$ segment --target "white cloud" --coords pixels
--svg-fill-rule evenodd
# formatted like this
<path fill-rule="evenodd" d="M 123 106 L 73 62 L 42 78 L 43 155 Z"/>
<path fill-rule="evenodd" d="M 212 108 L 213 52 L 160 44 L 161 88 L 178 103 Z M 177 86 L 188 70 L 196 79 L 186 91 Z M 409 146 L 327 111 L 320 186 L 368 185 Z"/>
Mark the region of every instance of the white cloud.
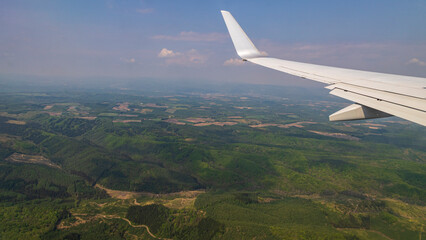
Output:
<path fill-rule="evenodd" d="M 224 63 L 225 66 L 240 66 L 244 64 L 244 61 L 241 59 L 236 58 L 233 58 L 226 60 Z"/>
<path fill-rule="evenodd" d="M 426 62 L 422 61 L 417 58 L 414 58 L 410 59 L 407 63 L 407 64 L 411 64 L 421 66 L 426 66 Z"/>
<path fill-rule="evenodd" d="M 152 8 L 145 8 L 141 9 L 138 9 L 136 10 L 138 13 L 145 14 L 151 13 L 155 10 Z"/>
<path fill-rule="evenodd" d="M 157 35 L 152 37 L 153 39 L 160 40 L 184 41 L 208 42 L 217 42 L 224 41 L 228 36 L 228 35 L 221 33 L 214 33 L 216 32 L 210 33 L 203 33 L 191 32 L 193 31 L 186 32 L 184 31 L 175 36 L 165 35 Z"/>
<path fill-rule="evenodd" d="M 158 55 L 159 58 L 166 58 L 165 62 L 166 64 L 175 65 L 187 65 L 200 64 L 204 63 L 207 59 L 207 56 L 200 53 L 195 49 L 192 49 L 188 51 L 183 53 L 163 48 Z"/>
<path fill-rule="evenodd" d="M 127 63 L 135 63 L 136 61 L 136 59 L 134 58 L 126 59 L 128 58 L 120 58 L 121 61 Z"/>
<path fill-rule="evenodd" d="M 169 58 L 181 55 L 181 53 L 172 51 L 173 50 L 169 50 L 165 48 L 163 48 L 158 55 L 158 57 L 163 58 Z"/>

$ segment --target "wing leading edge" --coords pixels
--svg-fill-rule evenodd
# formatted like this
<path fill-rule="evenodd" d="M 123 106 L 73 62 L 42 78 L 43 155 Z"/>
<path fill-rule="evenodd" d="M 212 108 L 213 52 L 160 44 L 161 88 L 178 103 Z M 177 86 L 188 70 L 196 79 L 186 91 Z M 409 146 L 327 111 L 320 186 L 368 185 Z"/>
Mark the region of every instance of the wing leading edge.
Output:
<path fill-rule="evenodd" d="M 269 68 L 293 75 L 327 84 L 327 88 L 331 90 L 330 94 L 347 99 L 356 103 L 329 116 L 331 121 L 364 119 L 395 116 L 426 126 L 426 78 L 413 77 L 348 69 L 303 63 L 262 56 L 262 55 L 254 45 L 237 22 L 229 12 L 225 11 L 221 11 L 225 22 L 238 55 L 244 60 Z"/>

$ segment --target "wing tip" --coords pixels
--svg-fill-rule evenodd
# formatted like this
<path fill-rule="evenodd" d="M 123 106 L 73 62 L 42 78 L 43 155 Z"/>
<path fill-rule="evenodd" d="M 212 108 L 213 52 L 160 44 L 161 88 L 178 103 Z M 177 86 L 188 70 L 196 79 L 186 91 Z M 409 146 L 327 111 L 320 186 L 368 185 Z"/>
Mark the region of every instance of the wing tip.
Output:
<path fill-rule="evenodd" d="M 225 10 L 221 10 L 221 12 L 230 35 L 237 53 L 241 58 L 246 59 L 252 58 L 261 57 L 262 55 L 252 42 L 238 23 L 232 15 L 231 13 Z"/>

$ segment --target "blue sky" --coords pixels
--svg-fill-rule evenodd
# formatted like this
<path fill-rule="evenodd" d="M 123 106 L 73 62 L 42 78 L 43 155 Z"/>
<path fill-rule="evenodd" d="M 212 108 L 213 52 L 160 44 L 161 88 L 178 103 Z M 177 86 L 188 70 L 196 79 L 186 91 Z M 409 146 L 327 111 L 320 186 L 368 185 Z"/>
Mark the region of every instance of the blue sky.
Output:
<path fill-rule="evenodd" d="M 227 32 L 220 13 L 222 9 L 230 11 L 242 26 L 258 48 L 275 57 L 320 64 L 426 77 L 426 0 L 396 1 L 389 0 L 375 1 L 283 1 L 164 1 L 160 0 L 142 1 L 109 0 L 95 1 L 3 0 L 0 12 L 0 76 L 18 75 L 77 78 L 92 78 L 96 77 L 123 78 L 183 79 L 205 81 L 286 84 L 303 84 L 307 81 L 292 78 L 287 75 L 239 61 Z"/>

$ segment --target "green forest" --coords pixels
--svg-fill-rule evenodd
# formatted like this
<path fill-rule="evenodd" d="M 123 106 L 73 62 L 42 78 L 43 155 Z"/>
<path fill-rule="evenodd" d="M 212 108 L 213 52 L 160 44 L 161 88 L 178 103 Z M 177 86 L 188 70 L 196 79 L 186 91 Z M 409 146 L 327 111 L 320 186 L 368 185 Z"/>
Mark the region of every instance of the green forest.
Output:
<path fill-rule="evenodd" d="M 53 92 L 6 92 L 0 94 L 0 223 L 0 239 L 420 239 L 425 236 L 426 210 L 426 133 L 423 127 L 394 118 L 372 121 L 329 123 L 327 116 L 348 103 L 326 99 L 311 101 L 284 97 L 274 92 L 262 95 L 246 93 L 209 94 L 203 93 L 174 93 L 154 94 L 134 92 L 85 91 Z"/>

